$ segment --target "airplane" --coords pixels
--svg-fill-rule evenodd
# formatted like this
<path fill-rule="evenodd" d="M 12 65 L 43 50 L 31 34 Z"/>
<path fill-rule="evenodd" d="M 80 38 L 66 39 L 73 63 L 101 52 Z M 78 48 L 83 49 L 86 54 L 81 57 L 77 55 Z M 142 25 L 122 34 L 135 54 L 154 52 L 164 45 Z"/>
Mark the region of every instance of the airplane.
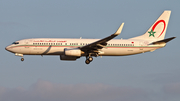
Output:
<path fill-rule="evenodd" d="M 171 12 L 170 10 L 165 10 L 149 29 L 147 31 L 145 34 L 135 37 L 127 39 L 112 39 L 114 38 L 120 34 L 123 28 L 124 24 L 125 23 L 122 23 L 115 33 L 109 36 L 102 39 L 86 39 L 78 38 L 80 39 L 64 38 L 41 38 L 25 39 L 13 42 L 13 43 L 5 48 L 8 51 L 13 53 L 17 56 L 22 56 L 21 61 L 24 61 L 23 55 L 42 55 L 40 56 L 47 55 L 58 55 L 60 56 L 60 60 L 74 61 L 81 57 L 86 57 L 85 63 L 88 64 L 93 61 L 93 57 L 104 56 L 121 56 L 138 54 L 146 52 L 152 52 L 157 49 L 165 47 L 167 42 L 168 42 L 177 37 L 173 37 L 165 39 L 164 39 L 166 32 Z"/>

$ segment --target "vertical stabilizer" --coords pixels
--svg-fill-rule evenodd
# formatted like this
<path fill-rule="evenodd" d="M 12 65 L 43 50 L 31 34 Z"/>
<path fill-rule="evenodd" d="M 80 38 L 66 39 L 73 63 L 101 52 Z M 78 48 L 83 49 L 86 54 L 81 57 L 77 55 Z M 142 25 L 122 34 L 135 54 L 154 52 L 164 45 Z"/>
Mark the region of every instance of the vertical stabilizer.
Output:
<path fill-rule="evenodd" d="M 164 11 L 161 15 L 155 22 L 148 30 L 146 33 L 140 36 L 132 38 L 130 39 L 135 39 L 150 40 L 163 40 L 165 36 L 169 20 L 171 12 L 172 11 L 165 10 L 167 11 Z"/>

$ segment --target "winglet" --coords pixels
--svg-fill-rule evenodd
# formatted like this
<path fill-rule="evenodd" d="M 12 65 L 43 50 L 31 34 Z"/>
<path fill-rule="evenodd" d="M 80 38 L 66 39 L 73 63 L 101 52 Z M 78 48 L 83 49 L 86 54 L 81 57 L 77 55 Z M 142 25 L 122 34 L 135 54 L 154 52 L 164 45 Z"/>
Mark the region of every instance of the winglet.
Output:
<path fill-rule="evenodd" d="M 118 29 L 114 34 L 115 35 L 119 35 L 121 32 L 124 25 L 124 23 L 122 23 L 120 27 Z"/>

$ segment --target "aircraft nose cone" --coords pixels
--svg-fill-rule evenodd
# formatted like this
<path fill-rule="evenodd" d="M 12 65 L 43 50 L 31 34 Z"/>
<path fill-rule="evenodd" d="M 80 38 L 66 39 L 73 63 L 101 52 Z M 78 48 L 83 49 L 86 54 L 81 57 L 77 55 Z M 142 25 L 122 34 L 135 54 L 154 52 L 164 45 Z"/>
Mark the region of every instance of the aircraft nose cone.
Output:
<path fill-rule="evenodd" d="M 5 50 L 10 51 L 9 48 L 9 46 L 5 47 Z"/>
<path fill-rule="evenodd" d="M 6 47 L 5 46 L 5 50 L 9 51 L 10 52 L 14 53 L 14 50 L 13 50 L 11 45 L 10 45 Z"/>
<path fill-rule="evenodd" d="M 6 49 L 8 51 L 7 47 L 5 47 L 5 51 Z"/>

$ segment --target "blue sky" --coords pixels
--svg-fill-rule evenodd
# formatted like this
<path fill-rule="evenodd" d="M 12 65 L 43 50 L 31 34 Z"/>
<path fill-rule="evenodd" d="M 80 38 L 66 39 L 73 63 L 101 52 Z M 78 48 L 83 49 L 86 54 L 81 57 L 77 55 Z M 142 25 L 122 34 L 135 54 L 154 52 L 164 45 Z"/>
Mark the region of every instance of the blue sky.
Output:
<path fill-rule="evenodd" d="M 180 43 L 179 38 L 180 8 L 179 6 L 180 0 L 150 0 L 146 1 L 142 0 L 138 0 L 134 1 L 130 0 L 91 0 L 87 1 L 81 0 L 19 0 L 14 1 L 10 0 L 1 0 L 0 3 L 0 43 L 1 56 L 0 59 L 0 101 L 60 101 L 120 101 L 118 100 L 125 101 L 157 101 L 161 100 L 168 101 L 180 101 L 180 67 L 180 59 L 178 43 Z M 177 38 L 168 43 L 166 47 L 155 51 L 131 56 L 113 57 L 100 57 L 94 58 L 93 62 L 89 65 L 84 64 L 85 58 L 81 58 L 74 62 L 60 61 L 59 56 L 25 56 L 25 61 L 21 63 L 20 57 L 14 56 L 14 54 L 7 52 L 4 48 L 14 41 L 26 38 L 80 38 L 103 38 L 115 32 L 121 23 L 125 23 L 122 33 L 116 39 L 125 38 L 123 39 L 134 37 L 145 33 L 147 30 L 161 14 L 165 10 L 171 10 L 172 12 L 166 34 L 166 38 L 176 36 Z"/>

